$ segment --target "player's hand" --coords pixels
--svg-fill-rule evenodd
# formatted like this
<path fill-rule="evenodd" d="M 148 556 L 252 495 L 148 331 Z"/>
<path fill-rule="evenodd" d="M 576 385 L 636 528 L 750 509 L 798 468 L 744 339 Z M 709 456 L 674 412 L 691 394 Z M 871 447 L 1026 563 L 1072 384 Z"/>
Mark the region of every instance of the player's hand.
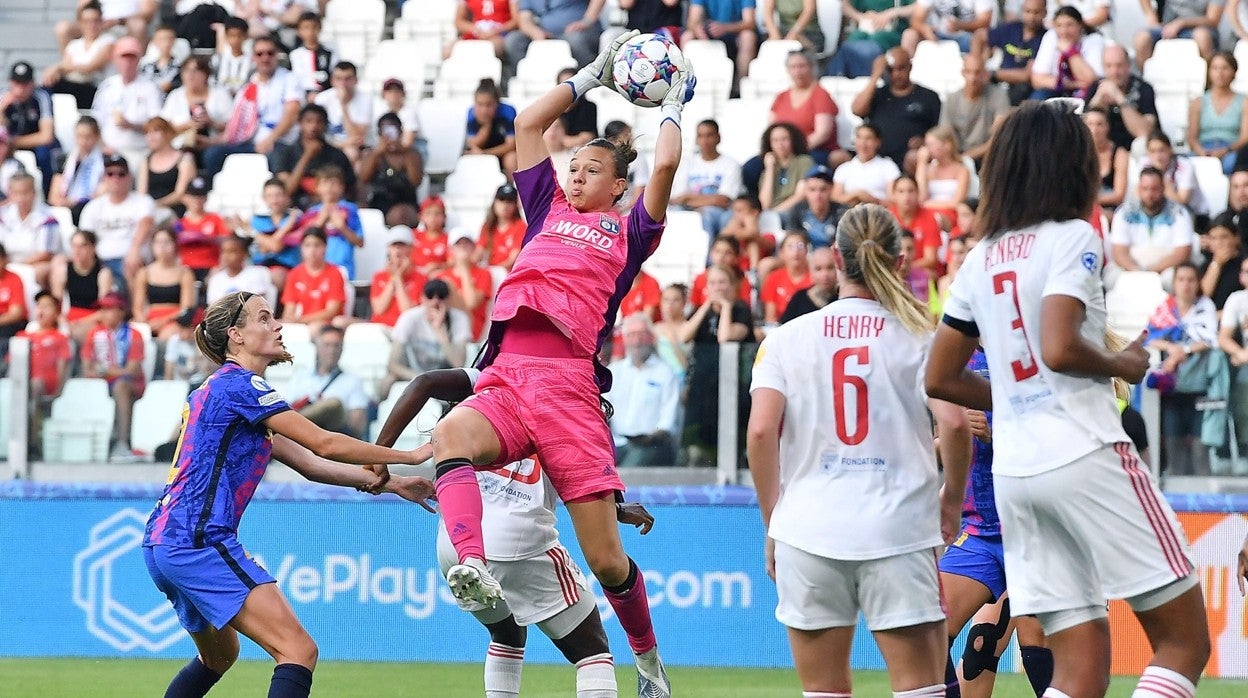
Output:
<path fill-rule="evenodd" d="M 388 468 L 385 464 L 370 464 L 362 466 L 364 470 L 371 473 L 375 476 L 373 480 L 356 487 L 359 491 L 376 495 L 383 491 L 386 484 L 390 479 L 390 475 Z"/>
<path fill-rule="evenodd" d="M 436 513 L 436 509 L 428 502 L 436 501 L 436 492 L 434 483 L 426 478 L 417 476 L 406 477 L 399 476 L 391 479 L 386 485 L 384 491 L 395 494 L 407 500 L 418 504 L 427 511 L 431 513 Z"/>
<path fill-rule="evenodd" d="M 618 522 L 634 526 L 643 535 L 648 534 L 652 528 L 655 521 L 654 516 L 640 503 L 621 502 L 616 505 Z"/>
<path fill-rule="evenodd" d="M 768 535 L 765 539 L 764 555 L 765 559 L 765 570 L 767 575 L 774 582 L 776 578 L 775 567 L 775 541 Z"/>
<path fill-rule="evenodd" d="M 433 447 L 431 442 L 427 442 L 421 446 L 409 452 L 411 458 L 410 465 L 418 465 L 427 461 L 433 457 Z"/>
<path fill-rule="evenodd" d="M 971 434 L 985 444 L 990 444 L 992 439 L 992 431 L 985 412 L 976 410 L 966 410 L 966 416 Z"/>
<path fill-rule="evenodd" d="M 582 97 L 585 93 L 594 88 L 612 83 L 611 76 L 617 53 L 626 42 L 641 33 L 637 30 L 631 30 L 616 37 L 609 46 L 598 54 L 595 59 L 585 66 L 569 81 L 573 87 L 576 99 Z"/>
<path fill-rule="evenodd" d="M 963 493 L 950 491 L 943 484 L 940 491 L 940 525 L 942 539 L 946 545 L 951 545 L 958 537 L 960 530 L 963 497 Z"/>
<path fill-rule="evenodd" d="M 1117 354 L 1116 359 L 1118 366 L 1116 376 L 1122 378 L 1132 384 L 1138 384 L 1144 377 L 1149 367 L 1150 359 L 1148 352 L 1144 349 L 1143 344 L 1147 337 L 1147 331 L 1142 331 L 1140 335 L 1125 348 Z"/>

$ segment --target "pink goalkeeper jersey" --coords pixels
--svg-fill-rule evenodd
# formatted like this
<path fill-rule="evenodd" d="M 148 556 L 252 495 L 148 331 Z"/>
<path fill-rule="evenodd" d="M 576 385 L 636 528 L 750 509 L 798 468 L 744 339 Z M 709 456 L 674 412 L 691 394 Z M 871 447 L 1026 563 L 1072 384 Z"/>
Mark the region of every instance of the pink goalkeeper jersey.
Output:
<path fill-rule="evenodd" d="M 495 300 L 487 349 L 477 368 L 486 368 L 497 355 L 505 322 L 513 318 L 523 305 L 543 314 L 570 338 L 575 351 L 586 358 L 594 357 L 611 331 L 619 306 L 644 262 L 657 248 L 665 223 L 652 220 L 639 197 L 625 218 L 616 211 L 581 213 L 571 207 L 557 181 L 550 158 L 532 167 L 515 173 L 515 181 L 528 226 L 515 264 L 500 286 Z M 610 373 L 596 363 L 596 379 L 603 393 L 610 388 Z"/>

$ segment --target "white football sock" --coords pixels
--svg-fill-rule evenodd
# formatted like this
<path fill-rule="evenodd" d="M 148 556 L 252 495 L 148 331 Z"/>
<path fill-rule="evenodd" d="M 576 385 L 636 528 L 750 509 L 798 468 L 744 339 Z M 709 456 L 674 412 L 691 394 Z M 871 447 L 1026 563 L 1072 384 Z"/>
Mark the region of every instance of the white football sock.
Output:
<path fill-rule="evenodd" d="M 518 648 L 491 642 L 487 652 L 484 679 L 486 698 L 513 698 L 519 695 L 524 653 L 524 647 Z"/>
<path fill-rule="evenodd" d="M 584 658 L 576 663 L 576 698 L 617 698 L 618 692 L 612 654 L 603 653 Z"/>

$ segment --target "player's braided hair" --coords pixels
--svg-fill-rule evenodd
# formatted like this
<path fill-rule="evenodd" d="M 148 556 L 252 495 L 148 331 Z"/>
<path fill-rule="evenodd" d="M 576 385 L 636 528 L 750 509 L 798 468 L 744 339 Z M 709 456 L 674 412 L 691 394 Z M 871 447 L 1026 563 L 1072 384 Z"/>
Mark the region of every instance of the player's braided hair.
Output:
<path fill-rule="evenodd" d="M 844 272 L 850 280 L 865 285 L 886 310 L 895 315 L 905 328 L 916 335 L 932 331 L 932 322 L 927 310 L 914 296 L 896 273 L 896 264 L 900 251 L 902 231 L 895 217 L 884 207 L 874 204 L 861 204 L 850 209 L 837 226 L 836 245 L 844 260 Z"/>
<path fill-rule="evenodd" d="M 245 305 L 255 294 L 243 290 L 223 297 L 209 306 L 202 321 L 195 328 L 195 340 L 200 351 L 215 364 L 225 363 L 229 343 L 228 330 L 232 327 L 244 327 L 249 318 Z M 289 362 L 293 360 L 289 352 L 285 352 L 281 358 L 270 363 L 272 364 Z"/>

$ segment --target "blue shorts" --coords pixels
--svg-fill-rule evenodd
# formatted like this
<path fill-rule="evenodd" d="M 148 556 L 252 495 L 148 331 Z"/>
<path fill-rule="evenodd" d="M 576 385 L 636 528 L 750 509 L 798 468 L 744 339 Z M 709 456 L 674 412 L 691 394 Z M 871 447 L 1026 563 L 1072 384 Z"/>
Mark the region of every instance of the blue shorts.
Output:
<path fill-rule="evenodd" d="M 939 571 L 969 578 L 985 585 L 992 595 L 994 603 L 1006 590 L 1003 544 L 1000 536 L 979 536 L 963 531 L 954 543 L 947 548 L 939 563 Z"/>
<path fill-rule="evenodd" d="M 1146 28 L 1151 37 L 1154 44 L 1161 40 L 1163 28 L 1161 27 Z M 1176 38 L 1191 39 L 1194 31 L 1191 27 L 1180 30 Z M 1218 31 L 1211 31 L 1215 50 L 1218 45 Z"/>
<path fill-rule="evenodd" d="M 958 44 L 960 52 L 964 54 L 970 52 L 972 41 L 972 32 L 961 32 L 945 33 L 938 30 L 934 32 L 938 39 L 944 41 L 953 41 Z"/>
<path fill-rule="evenodd" d="M 251 590 L 258 585 L 276 582 L 272 576 L 249 557 L 234 537 L 202 548 L 188 548 L 164 546 L 144 547 L 144 557 L 149 573 L 156 585 L 169 599 L 176 611 L 182 626 L 190 633 L 205 631 L 209 625 L 217 629 L 223 628 L 238 614 Z"/>

